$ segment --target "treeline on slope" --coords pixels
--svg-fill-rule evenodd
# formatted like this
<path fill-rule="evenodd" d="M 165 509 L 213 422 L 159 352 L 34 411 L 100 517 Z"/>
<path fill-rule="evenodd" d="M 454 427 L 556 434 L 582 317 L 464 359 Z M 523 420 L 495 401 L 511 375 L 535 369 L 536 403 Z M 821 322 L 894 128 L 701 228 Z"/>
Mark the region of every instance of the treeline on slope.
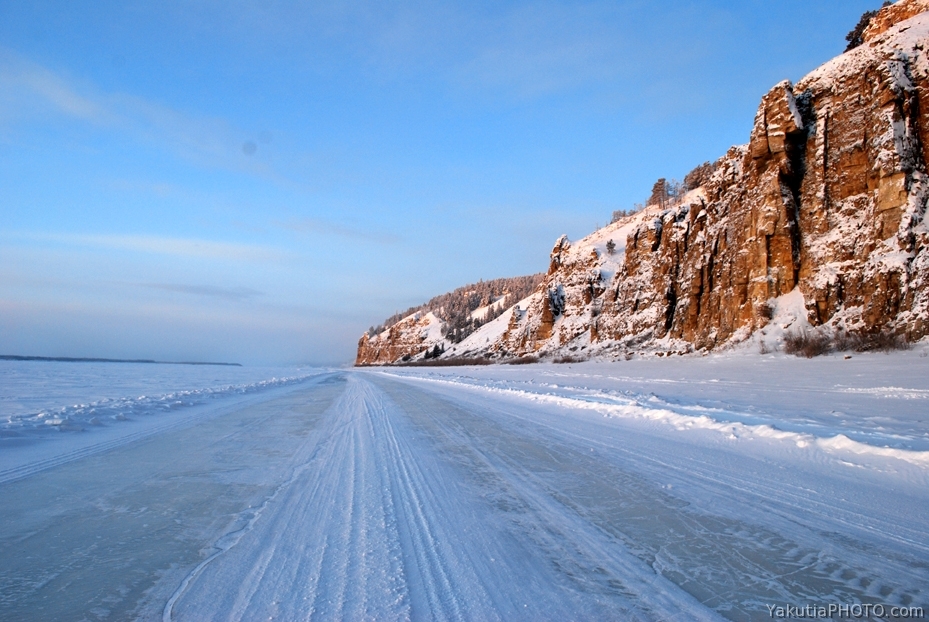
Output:
<path fill-rule="evenodd" d="M 394 314 L 378 326 L 369 328 L 368 334 L 372 336 L 381 332 L 406 317 L 415 313 L 431 311 L 446 323 L 444 337 L 453 343 L 458 343 L 483 325 L 497 318 L 505 309 L 533 293 L 545 275 L 541 274 L 502 278 L 470 284 L 433 298 L 424 304 Z M 478 309 L 492 304 L 504 296 L 509 296 L 503 304 L 492 307 L 483 318 L 472 318 L 471 314 Z"/>
<path fill-rule="evenodd" d="M 708 161 L 697 166 L 686 175 L 682 181 L 674 179 L 659 178 L 653 185 L 651 194 L 644 203 L 636 203 L 630 210 L 617 210 L 613 212 L 611 222 L 615 222 L 623 218 L 636 213 L 645 207 L 651 205 L 657 205 L 663 208 L 670 206 L 681 200 L 686 193 L 705 184 L 716 169 L 717 163 Z"/>

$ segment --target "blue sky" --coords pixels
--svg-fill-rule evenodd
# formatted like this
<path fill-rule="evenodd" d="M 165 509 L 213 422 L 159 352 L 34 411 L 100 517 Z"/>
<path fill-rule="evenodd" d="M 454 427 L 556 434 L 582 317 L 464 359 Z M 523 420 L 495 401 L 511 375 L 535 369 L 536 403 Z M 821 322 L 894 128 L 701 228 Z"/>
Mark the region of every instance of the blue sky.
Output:
<path fill-rule="evenodd" d="M 611 212 L 644 200 L 656 177 L 681 177 L 696 164 L 721 156 L 731 144 L 746 143 L 759 98 L 777 81 L 798 78 L 844 50 L 844 36 L 863 12 L 881 3 L 852 1 L 632 2 L 303 3 L 266 1 L 0 1 L 0 354 L 229 360 L 255 364 L 348 362 L 361 333 L 390 314 L 471 281 L 543 271 L 552 242 L 563 232 L 576 239 L 608 221 Z"/>

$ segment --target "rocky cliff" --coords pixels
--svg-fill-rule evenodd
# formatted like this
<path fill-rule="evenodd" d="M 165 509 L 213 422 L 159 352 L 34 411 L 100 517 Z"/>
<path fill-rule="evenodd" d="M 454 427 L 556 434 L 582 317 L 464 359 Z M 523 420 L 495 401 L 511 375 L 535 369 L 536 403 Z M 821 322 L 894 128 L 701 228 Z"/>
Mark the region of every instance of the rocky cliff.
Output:
<path fill-rule="evenodd" d="M 573 244 L 562 236 L 553 247 L 548 273 L 534 294 L 443 356 L 484 354 L 507 357 L 537 354 L 595 353 L 619 355 L 641 348 L 679 352 L 713 348 L 747 339 L 790 301 L 800 324 L 859 333 L 889 330 L 915 340 L 929 333 L 929 231 L 926 220 L 929 101 L 929 0 L 903 0 L 880 10 L 863 33 L 864 44 L 830 61 L 795 84 L 779 82 L 762 98 L 748 144 L 733 148 L 717 162 L 710 180 L 669 207 L 650 206 Z"/>
<path fill-rule="evenodd" d="M 454 350 L 457 344 L 498 316 L 515 302 L 535 291 L 544 275 L 536 274 L 531 276 L 504 278 L 471 284 L 433 298 L 426 303 L 394 315 L 381 326 L 371 328 L 359 340 L 356 365 L 376 365 L 437 356 L 447 348 Z"/>

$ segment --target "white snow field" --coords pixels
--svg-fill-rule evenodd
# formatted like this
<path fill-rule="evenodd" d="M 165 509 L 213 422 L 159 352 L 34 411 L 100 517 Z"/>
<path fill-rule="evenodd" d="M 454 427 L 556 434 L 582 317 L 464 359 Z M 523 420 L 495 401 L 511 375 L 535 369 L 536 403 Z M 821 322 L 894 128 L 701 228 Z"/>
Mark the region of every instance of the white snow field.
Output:
<path fill-rule="evenodd" d="M 0 620 L 459 620 L 771 620 L 771 607 L 867 604 L 929 608 L 929 360 L 919 348 L 909 352 L 812 359 L 742 354 L 581 364 L 309 371 L 294 381 L 80 431 L 63 428 L 54 437 L 0 439 Z"/>

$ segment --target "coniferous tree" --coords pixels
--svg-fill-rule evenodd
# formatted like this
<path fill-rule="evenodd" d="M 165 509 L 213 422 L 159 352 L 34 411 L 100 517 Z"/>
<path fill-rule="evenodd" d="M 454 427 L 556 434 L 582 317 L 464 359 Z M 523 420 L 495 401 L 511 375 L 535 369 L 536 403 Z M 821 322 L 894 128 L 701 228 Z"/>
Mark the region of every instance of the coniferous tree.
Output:
<path fill-rule="evenodd" d="M 847 52 L 863 44 L 863 34 L 873 17 L 877 15 L 878 10 L 874 10 L 864 12 L 856 26 L 846 36 L 846 40 L 848 44 L 845 50 Z M 882 8 L 893 4 L 888 0 L 882 4 Z"/>
<path fill-rule="evenodd" d="M 663 208 L 666 206 L 668 197 L 667 188 L 667 180 L 664 178 L 659 178 L 653 186 L 651 194 L 647 202 L 648 205 L 657 205 Z"/>
<path fill-rule="evenodd" d="M 693 169 L 684 177 L 683 182 L 684 191 L 693 190 L 706 184 L 715 171 L 716 167 L 715 163 L 711 163 L 708 161 L 699 165 Z"/>
<path fill-rule="evenodd" d="M 431 311 L 445 323 L 443 336 L 454 344 L 463 340 L 482 324 L 499 316 L 507 304 L 512 304 L 524 298 L 534 291 L 543 278 L 542 274 L 521 277 L 505 278 L 475 283 L 435 297 L 426 303 L 395 314 L 386 320 L 383 326 L 390 327 L 402 319 L 413 314 Z M 484 321 L 470 317 L 475 310 L 488 304 L 493 305 L 485 315 Z M 502 296 L 507 298 L 495 304 Z"/>

